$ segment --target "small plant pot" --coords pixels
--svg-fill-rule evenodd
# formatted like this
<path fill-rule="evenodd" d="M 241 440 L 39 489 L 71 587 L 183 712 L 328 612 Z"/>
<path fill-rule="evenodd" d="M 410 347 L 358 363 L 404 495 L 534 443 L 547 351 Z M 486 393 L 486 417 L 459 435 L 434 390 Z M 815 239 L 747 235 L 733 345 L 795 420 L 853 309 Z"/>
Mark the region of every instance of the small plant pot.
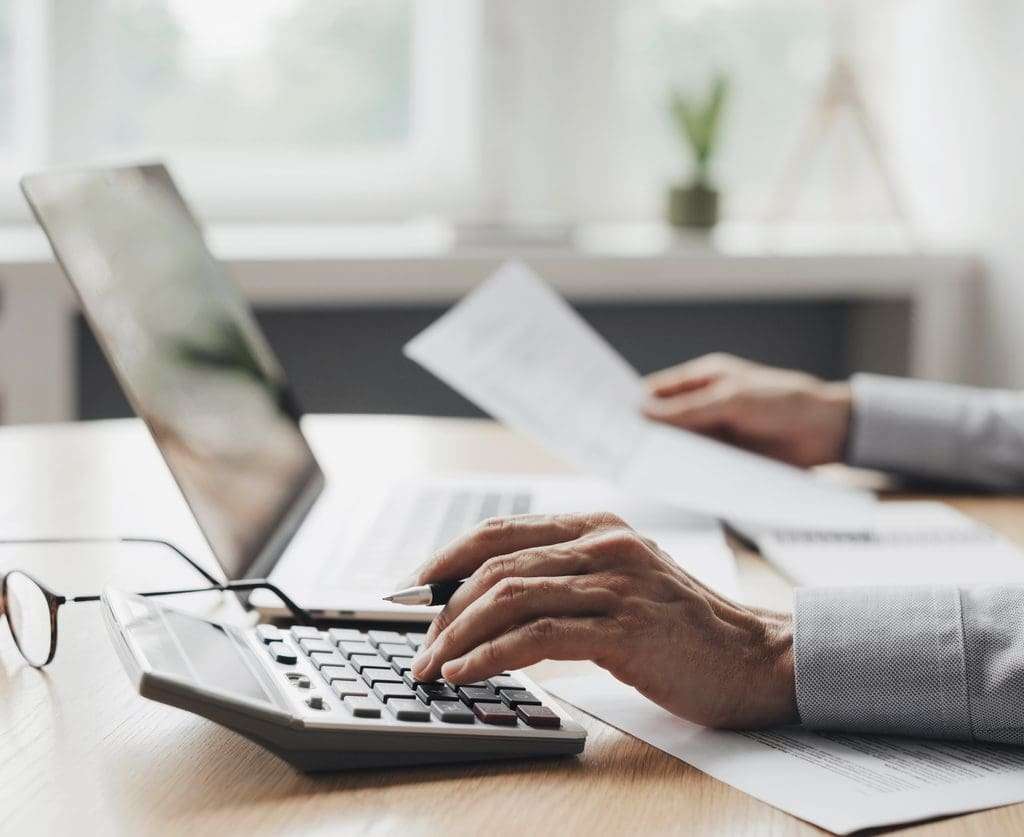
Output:
<path fill-rule="evenodd" d="M 669 189 L 668 196 L 668 221 L 673 226 L 682 228 L 709 229 L 715 226 L 718 220 L 719 192 L 703 184 L 694 184 L 689 186 L 676 186 Z"/>

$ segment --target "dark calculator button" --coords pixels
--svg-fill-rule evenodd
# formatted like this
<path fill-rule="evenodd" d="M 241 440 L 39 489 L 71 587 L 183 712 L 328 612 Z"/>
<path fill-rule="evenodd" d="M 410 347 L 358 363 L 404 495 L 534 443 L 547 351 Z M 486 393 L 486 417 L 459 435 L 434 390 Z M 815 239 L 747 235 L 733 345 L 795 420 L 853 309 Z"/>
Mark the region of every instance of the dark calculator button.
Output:
<path fill-rule="evenodd" d="M 298 640 L 306 638 L 321 638 L 323 635 L 321 631 L 315 627 L 311 626 L 294 626 L 290 628 L 292 637 Z"/>
<path fill-rule="evenodd" d="M 519 717 L 529 726 L 539 728 L 559 728 L 561 723 L 560 717 L 552 710 L 544 706 L 540 706 L 521 704 L 516 707 L 515 710 Z"/>
<path fill-rule="evenodd" d="M 394 698 L 402 698 L 415 699 L 415 694 L 403 683 L 393 683 L 383 682 L 377 684 L 373 687 L 373 691 L 379 699 L 385 702 Z"/>
<path fill-rule="evenodd" d="M 336 644 L 343 641 L 366 641 L 366 635 L 359 630 L 348 628 L 331 628 L 328 632 L 330 640 Z"/>
<path fill-rule="evenodd" d="M 478 687 L 463 686 L 458 688 L 458 694 L 461 699 L 467 703 L 486 702 L 496 702 L 499 700 L 494 690 L 489 687 L 484 688 Z"/>
<path fill-rule="evenodd" d="M 394 657 L 399 656 L 412 656 L 412 649 L 404 642 L 400 644 L 396 643 L 382 643 L 377 646 L 377 653 L 386 660 L 390 660 Z"/>
<path fill-rule="evenodd" d="M 357 682 L 343 681 L 337 680 L 331 683 L 331 688 L 340 698 L 353 697 L 368 697 L 368 689 L 364 684 Z"/>
<path fill-rule="evenodd" d="M 420 684 L 421 681 L 417 680 L 410 670 L 408 670 L 401 675 L 403 682 L 412 689 L 416 689 Z"/>
<path fill-rule="evenodd" d="M 488 682 L 494 689 L 498 691 L 507 689 L 512 690 L 521 690 L 525 688 L 518 680 L 513 677 L 505 675 L 491 677 Z"/>
<path fill-rule="evenodd" d="M 347 658 L 354 656 L 379 656 L 372 646 L 365 642 L 347 641 L 343 641 L 338 644 L 339 651 Z"/>
<path fill-rule="evenodd" d="M 321 695 L 311 695 L 306 701 L 306 703 L 310 708 L 318 710 L 323 710 L 327 708 Z"/>
<path fill-rule="evenodd" d="M 400 643 L 404 644 L 404 639 L 403 635 L 395 631 L 377 630 L 370 630 L 368 633 L 368 640 L 375 648 L 382 643 Z"/>
<path fill-rule="evenodd" d="M 256 630 L 258 637 L 265 643 L 283 640 L 284 634 L 281 630 L 274 626 L 266 624 L 261 624 L 256 626 Z"/>
<path fill-rule="evenodd" d="M 325 666 L 332 665 L 345 665 L 345 660 L 335 651 L 327 652 L 313 652 L 310 656 L 310 660 L 317 669 L 321 669 Z"/>
<path fill-rule="evenodd" d="M 502 704 L 494 703 L 475 703 L 472 708 L 475 715 L 483 722 L 489 724 L 508 726 L 515 726 L 517 722 L 517 717 L 516 712 Z"/>
<path fill-rule="evenodd" d="M 356 672 L 361 672 L 368 668 L 380 668 L 391 669 L 390 664 L 378 656 L 368 657 L 370 656 L 357 656 L 351 657 L 348 663 Z"/>
<path fill-rule="evenodd" d="M 362 672 L 362 679 L 372 687 L 379 683 L 387 683 L 402 684 L 402 677 L 390 669 L 367 669 Z"/>
<path fill-rule="evenodd" d="M 411 670 L 412 657 L 404 657 L 396 656 L 391 658 L 391 665 L 394 670 L 400 674 L 403 674 L 407 671 Z"/>
<path fill-rule="evenodd" d="M 415 721 L 422 722 L 430 720 L 430 714 L 428 709 L 418 701 L 414 699 L 392 699 L 387 702 L 387 706 L 389 710 L 398 720 L 405 721 Z"/>
<path fill-rule="evenodd" d="M 354 681 L 357 679 L 357 674 L 348 665 L 325 665 L 320 668 L 320 673 L 324 680 L 330 683 L 335 680 Z"/>
<path fill-rule="evenodd" d="M 322 652 L 334 652 L 334 646 L 325 639 L 317 638 L 304 638 L 299 640 L 300 647 L 308 654 L 315 651 Z"/>
<path fill-rule="evenodd" d="M 425 640 L 425 633 L 406 633 L 405 636 L 406 640 L 415 650 L 419 650 Z"/>
<path fill-rule="evenodd" d="M 355 717 L 372 718 L 380 718 L 381 714 L 380 706 L 370 698 L 365 696 L 348 696 L 343 699 L 344 704 Z"/>
<path fill-rule="evenodd" d="M 267 645 L 268 651 L 274 660 L 280 663 L 287 664 L 295 664 L 297 660 L 297 654 L 282 642 L 273 642 Z"/>
<path fill-rule="evenodd" d="M 524 704 L 533 705 L 540 705 L 541 701 L 534 696 L 531 692 L 521 689 L 503 689 L 499 691 L 499 695 L 504 703 L 513 707 Z"/>
<path fill-rule="evenodd" d="M 430 704 L 431 712 L 440 720 L 447 723 L 453 723 L 470 724 L 474 723 L 474 715 L 472 711 L 465 707 L 462 703 L 455 701 L 435 701 Z"/>
<path fill-rule="evenodd" d="M 436 700 L 445 701 L 458 701 L 458 695 L 449 685 L 442 683 L 418 683 L 415 688 L 416 694 L 419 699 L 425 703 L 429 704 Z"/>

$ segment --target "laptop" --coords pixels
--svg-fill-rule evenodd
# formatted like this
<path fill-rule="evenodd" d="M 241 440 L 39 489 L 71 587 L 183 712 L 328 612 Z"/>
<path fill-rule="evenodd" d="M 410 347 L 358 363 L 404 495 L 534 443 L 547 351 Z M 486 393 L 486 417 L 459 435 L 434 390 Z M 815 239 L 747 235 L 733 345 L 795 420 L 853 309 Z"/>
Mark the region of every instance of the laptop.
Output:
<path fill-rule="evenodd" d="M 39 173 L 23 178 L 22 189 L 80 301 L 86 318 L 134 410 L 145 422 L 227 579 L 267 577 L 318 618 L 424 622 L 437 608 L 396 606 L 380 600 L 440 546 L 486 517 L 537 512 L 615 510 L 678 557 L 721 549 L 722 560 L 707 565 L 732 568 L 719 527 L 714 522 L 622 495 L 604 483 L 584 478 L 478 475 L 396 481 L 383 474 L 373 484 L 352 482 L 342 467 L 324 472 L 303 433 L 301 413 L 282 368 L 242 294 L 209 251 L 200 228 L 163 164 Z M 249 603 L 272 612 L 284 613 L 274 595 L 259 591 Z M 329 374 L 341 377 L 358 358 L 341 358 Z"/>

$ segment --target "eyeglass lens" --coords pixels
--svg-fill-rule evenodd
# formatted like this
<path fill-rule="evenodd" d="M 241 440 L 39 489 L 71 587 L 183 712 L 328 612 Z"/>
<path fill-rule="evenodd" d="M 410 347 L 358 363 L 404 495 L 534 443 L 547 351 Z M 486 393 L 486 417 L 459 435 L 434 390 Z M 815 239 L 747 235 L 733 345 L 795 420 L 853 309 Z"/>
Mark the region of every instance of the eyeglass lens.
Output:
<path fill-rule="evenodd" d="M 6 611 L 12 633 L 23 656 L 32 666 L 41 666 L 45 664 L 49 656 L 51 644 L 51 620 L 48 600 L 42 589 L 29 576 L 14 570 L 6 576 Z"/>

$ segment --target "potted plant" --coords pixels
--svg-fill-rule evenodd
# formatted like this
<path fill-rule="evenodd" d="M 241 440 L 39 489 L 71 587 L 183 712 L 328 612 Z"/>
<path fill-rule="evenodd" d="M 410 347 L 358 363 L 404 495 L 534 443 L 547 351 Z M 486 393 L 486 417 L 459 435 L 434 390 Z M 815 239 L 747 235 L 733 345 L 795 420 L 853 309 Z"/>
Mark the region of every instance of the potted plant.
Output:
<path fill-rule="evenodd" d="M 690 228 L 709 229 L 718 221 L 719 194 L 710 181 L 710 167 L 717 143 L 722 112 L 728 95 L 729 83 L 725 75 L 719 74 L 712 81 L 704 98 L 684 96 L 679 90 L 672 90 L 670 103 L 673 121 L 684 144 L 689 147 L 694 163 L 692 176 L 688 184 L 678 184 L 670 188 L 668 199 L 668 220 L 673 226 Z"/>

